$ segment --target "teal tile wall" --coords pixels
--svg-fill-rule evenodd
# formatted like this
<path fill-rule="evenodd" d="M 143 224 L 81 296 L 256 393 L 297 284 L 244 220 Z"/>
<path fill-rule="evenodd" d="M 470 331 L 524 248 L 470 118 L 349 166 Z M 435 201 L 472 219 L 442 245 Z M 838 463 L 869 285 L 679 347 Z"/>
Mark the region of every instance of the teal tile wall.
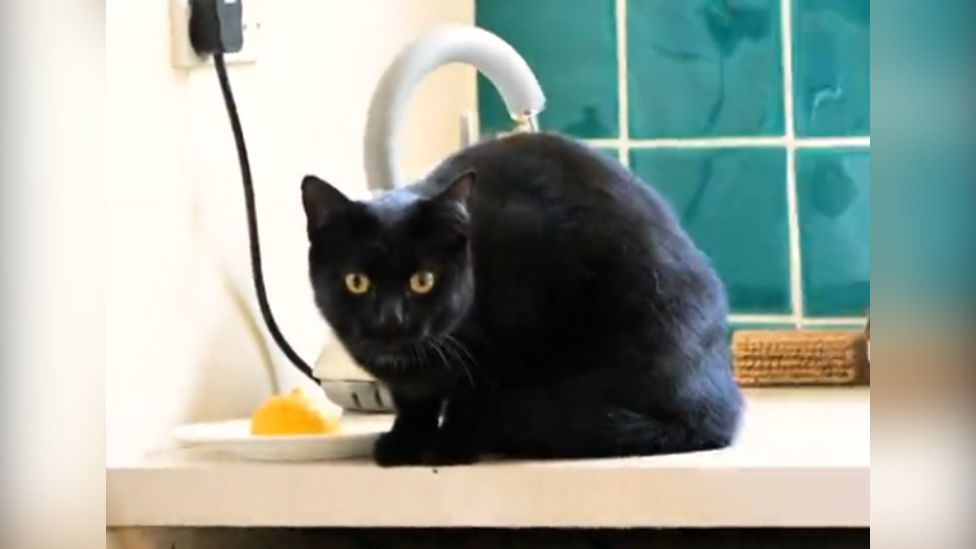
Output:
<path fill-rule="evenodd" d="M 822 149 L 799 149 L 796 158 L 798 203 L 804 308 L 808 315 L 862 315 L 868 307 L 870 280 L 870 163 L 868 150 Z"/>
<path fill-rule="evenodd" d="M 870 5 L 868 1 L 843 0 L 792 0 L 794 5 L 794 28 L 793 33 L 795 117 L 797 134 L 803 136 L 868 135 L 870 128 L 870 52 L 869 31 Z"/>
<path fill-rule="evenodd" d="M 476 2 L 476 19 L 479 25 L 500 35 L 515 47 L 532 67 L 547 96 L 547 107 L 540 117 L 540 124 L 543 128 L 583 138 L 608 138 L 618 134 L 616 35 L 614 0 L 490 0 Z M 482 134 L 511 130 L 512 121 L 498 93 L 486 78 L 479 74 L 477 87 Z"/>
<path fill-rule="evenodd" d="M 767 0 L 748 2 L 718 2 L 711 0 L 629 0 L 627 21 L 628 89 L 630 104 L 629 126 L 631 138 L 648 138 L 760 135 L 778 135 L 784 132 L 783 89 L 779 0 Z"/>
<path fill-rule="evenodd" d="M 744 313 L 788 314 L 790 310 L 790 270 L 785 149 L 726 149 L 640 149 L 631 151 L 630 166 L 643 180 L 658 189 L 673 206 L 696 243 L 709 256 L 728 289 L 731 309 Z"/>
<path fill-rule="evenodd" d="M 582 138 L 607 154 L 615 154 L 672 204 L 693 238 L 709 256 L 729 291 L 732 327 L 848 327 L 861 324 L 870 297 L 870 0 L 476 0 L 476 24 L 500 35 L 522 53 L 539 78 L 549 101 L 539 120 L 542 128 Z M 479 76 L 479 118 L 483 135 L 511 129 L 511 121 L 492 85 Z"/>

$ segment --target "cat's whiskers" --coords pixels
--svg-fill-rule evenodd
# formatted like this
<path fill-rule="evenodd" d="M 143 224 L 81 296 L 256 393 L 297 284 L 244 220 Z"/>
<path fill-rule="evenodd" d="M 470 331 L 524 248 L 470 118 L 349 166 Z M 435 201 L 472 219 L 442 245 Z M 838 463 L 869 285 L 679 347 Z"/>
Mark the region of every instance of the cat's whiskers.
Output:
<path fill-rule="evenodd" d="M 474 366 L 477 363 L 473 356 L 470 352 L 458 339 L 453 336 L 448 334 L 443 337 L 447 340 L 452 343 L 455 347 L 457 349 L 464 354 L 468 361 L 470 365 Z"/>
<path fill-rule="evenodd" d="M 445 350 L 456 360 L 456 364 L 462 369 L 472 387 L 477 386 L 470 369 L 468 360 L 470 360 L 470 366 L 474 365 L 473 357 L 461 343 L 450 335 L 445 335 L 441 340 Z M 462 351 L 466 357 L 461 355 Z"/>
<path fill-rule="evenodd" d="M 440 340 L 437 338 L 432 338 L 429 340 L 431 343 L 431 347 L 438 355 L 446 367 L 450 368 L 451 364 L 445 355 L 440 344 Z"/>

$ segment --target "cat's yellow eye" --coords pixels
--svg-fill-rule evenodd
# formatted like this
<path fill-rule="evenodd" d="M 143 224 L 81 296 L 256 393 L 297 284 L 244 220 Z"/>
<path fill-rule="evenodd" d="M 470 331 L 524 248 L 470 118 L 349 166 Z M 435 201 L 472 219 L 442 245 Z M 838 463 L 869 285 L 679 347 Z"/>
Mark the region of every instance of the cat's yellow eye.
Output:
<path fill-rule="evenodd" d="M 421 271 L 412 275 L 409 280 L 410 290 L 417 294 L 425 294 L 431 291 L 435 282 L 435 274 L 429 271 Z"/>
<path fill-rule="evenodd" d="M 370 281 L 368 277 L 361 273 L 350 273 L 345 276 L 344 282 L 347 290 L 351 293 L 358 295 L 366 293 L 370 288 Z"/>

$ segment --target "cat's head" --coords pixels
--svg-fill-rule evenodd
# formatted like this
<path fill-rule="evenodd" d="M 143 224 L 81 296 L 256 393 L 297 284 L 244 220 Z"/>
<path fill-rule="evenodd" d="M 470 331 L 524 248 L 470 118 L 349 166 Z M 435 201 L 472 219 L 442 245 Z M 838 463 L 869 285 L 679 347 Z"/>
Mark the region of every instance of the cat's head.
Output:
<path fill-rule="evenodd" d="M 318 308 L 351 355 L 370 372 L 380 377 L 413 361 L 428 341 L 445 335 L 456 326 L 472 302 L 474 289 L 469 244 L 469 216 L 465 205 L 475 174 L 469 170 L 427 198 L 406 190 L 392 190 L 370 201 L 353 201 L 329 184 L 313 176 L 307 176 L 301 185 L 310 243 L 309 258 L 310 278 Z"/>

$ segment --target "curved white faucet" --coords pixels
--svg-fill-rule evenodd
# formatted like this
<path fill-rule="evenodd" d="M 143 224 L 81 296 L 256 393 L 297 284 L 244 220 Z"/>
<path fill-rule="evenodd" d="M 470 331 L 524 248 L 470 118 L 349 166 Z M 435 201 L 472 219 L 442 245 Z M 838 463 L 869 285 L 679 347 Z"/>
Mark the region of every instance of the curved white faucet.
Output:
<path fill-rule="evenodd" d="M 400 186 L 403 182 L 397 169 L 397 158 L 400 124 L 403 112 L 414 89 L 423 77 L 442 65 L 455 62 L 471 64 L 485 75 L 499 91 L 511 116 L 521 125 L 535 129 L 535 118 L 545 105 L 545 98 L 538 82 L 525 60 L 506 42 L 494 34 L 476 27 L 458 26 L 445 26 L 425 34 L 401 51 L 383 75 L 373 95 L 369 109 L 364 142 L 364 156 L 368 187 L 372 190 L 382 190 Z"/>

